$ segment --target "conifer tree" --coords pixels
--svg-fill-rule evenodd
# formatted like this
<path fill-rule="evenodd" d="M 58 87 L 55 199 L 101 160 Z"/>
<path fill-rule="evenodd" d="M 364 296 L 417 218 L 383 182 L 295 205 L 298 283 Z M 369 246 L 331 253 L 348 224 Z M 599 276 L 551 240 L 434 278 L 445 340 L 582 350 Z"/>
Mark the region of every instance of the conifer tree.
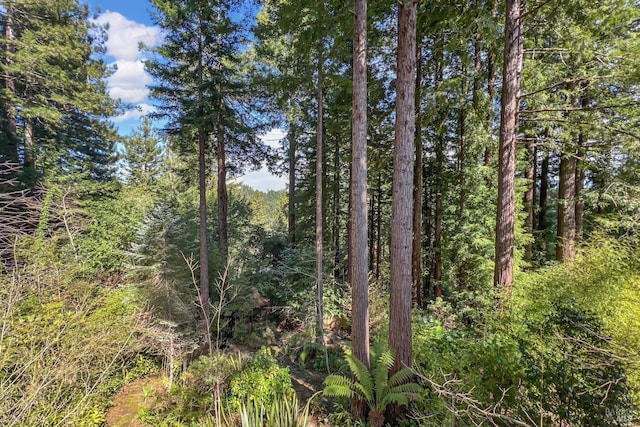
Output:
<path fill-rule="evenodd" d="M 246 110 L 251 95 L 246 86 L 246 81 L 239 74 L 239 53 L 243 40 L 242 30 L 237 22 L 230 18 L 235 1 L 198 0 L 167 1 L 153 0 L 156 11 L 154 17 L 165 33 L 164 44 L 153 49 L 156 58 L 146 62 L 146 67 L 157 83 L 150 87 L 152 96 L 161 102 L 157 115 L 170 119 L 165 130 L 171 135 L 176 135 L 177 150 L 186 156 L 193 153 L 193 146 L 197 146 L 199 192 L 200 196 L 200 290 L 203 320 L 208 318 L 209 289 L 206 194 L 207 171 L 211 167 L 207 161 L 209 152 L 215 152 L 217 165 L 218 245 L 224 264 L 228 257 L 227 204 L 227 168 L 233 165 L 233 171 L 240 172 L 247 166 L 258 166 L 266 154 L 266 148 L 256 139 L 250 116 Z"/>
<path fill-rule="evenodd" d="M 2 2 L 1 23 L 3 30 L 0 42 L 4 47 L 5 58 L 0 65 L 0 73 L 4 78 L 4 84 L 0 92 L 0 103 L 5 108 L 3 132 L 4 147 L 3 154 L 8 159 L 17 160 L 39 173 L 46 169 L 81 172 L 95 179 L 107 179 L 112 175 L 116 159 L 114 149 L 116 133 L 106 119 L 115 114 L 116 103 L 107 95 L 105 80 L 109 71 L 98 54 L 102 52 L 103 31 L 90 22 L 88 7 L 80 4 L 77 0 L 18 0 L 10 2 Z"/>

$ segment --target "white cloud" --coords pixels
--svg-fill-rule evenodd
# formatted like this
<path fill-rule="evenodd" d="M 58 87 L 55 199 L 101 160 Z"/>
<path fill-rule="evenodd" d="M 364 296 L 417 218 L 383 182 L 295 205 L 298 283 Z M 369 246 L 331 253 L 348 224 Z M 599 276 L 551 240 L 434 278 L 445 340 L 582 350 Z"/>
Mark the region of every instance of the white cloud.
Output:
<path fill-rule="evenodd" d="M 260 136 L 260 140 L 270 147 L 274 148 L 278 148 L 281 146 L 281 142 L 287 135 L 285 131 L 279 128 L 276 128 L 271 130 L 266 134 L 264 136 Z"/>
<path fill-rule="evenodd" d="M 128 19 L 124 16 L 117 12 L 106 11 L 98 16 L 95 21 L 97 24 L 102 25 L 108 24 L 108 39 L 106 43 L 107 54 L 112 56 L 118 60 L 125 60 L 134 61 L 143 58 L 143 53 L 139 51 L 139 44 L 142 43 L 147 46 L 152 47 L 156 46 L 160 43 L 161 37 L 161 31 L 159 27 L 145 25 Z"/>
<path fill-rule="evenodd" d="M 288 177 L 284 176 L 279 177 L 270 173 L 267 168 L 263 166 L 262 168 L 257 171 L 248 173 L 239 178 L 241 182 L 250 187 L 261 191 L 276 190 L 281 190 L 287 187 Z M 270 130 L 267 134 L 260 136 L 261 141 L 273 148 L 280 148 L 282 139 L 286 137 L 286 132 L 279 128 Z"/>
<path fill-rule="evenodd" d="M 109 78 L 108 85 L 109 91 L 112 97 L 122 99 L 123 101 L 135 103 L 144 101 L 148 95 L 148 90 L 145 85 L 152 83 L 152 78 L 145 71 L 143 62 L 140 60 L 133 61 L 120 59 L 115 62 L 118 70 Z"/>
<path fill-rule="evenodd" d="M 118 123 L 134 119 L 138 119 L 142 117 L 148 113 L 155 111 L 155 107 L 151 105 L 144 103 L 140 103 L 134 109 L 127 111 L 119 116 L 112 118 L 113 122 Z"/>
<path fill-rule="evenodd" d="M 269 172 L 265 167 L 255 172 L 251 172 L 244 175 L 239 179 L 242 183 L 250 187 L 261 191 L 276 190 L 281 190 L 287 187 L 287 176 L 279 177 L 275 176 L 269 173 Z"/>

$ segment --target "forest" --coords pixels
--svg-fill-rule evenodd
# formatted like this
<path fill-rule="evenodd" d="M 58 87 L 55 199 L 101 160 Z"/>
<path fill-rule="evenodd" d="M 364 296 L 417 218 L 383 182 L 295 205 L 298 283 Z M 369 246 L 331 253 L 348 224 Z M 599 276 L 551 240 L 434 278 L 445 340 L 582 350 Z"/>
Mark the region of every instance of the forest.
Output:
<path fill-rule="evenodd" d="M 112 120 L 132 107 L 111 95 L 106 81 L 116 70 L 105 60 L 107 29 L 82 0 L 0 0 L 0 426 L 240 426 L 244 427 L 457 426 L 640 426 L 640 7 L 635 0 L 369 0 L 150 0 L 152 21 L 163 32 L 159 46 L 142 46 L 154 107 L 131 133 L 122 135 Z M 242 183 L 241 176 L 263 166 L 289 182 L 285 190 L 258 191 Z M 285 135 L 276 148 L 265 143 L 264 135 L 277 129 Z"/>

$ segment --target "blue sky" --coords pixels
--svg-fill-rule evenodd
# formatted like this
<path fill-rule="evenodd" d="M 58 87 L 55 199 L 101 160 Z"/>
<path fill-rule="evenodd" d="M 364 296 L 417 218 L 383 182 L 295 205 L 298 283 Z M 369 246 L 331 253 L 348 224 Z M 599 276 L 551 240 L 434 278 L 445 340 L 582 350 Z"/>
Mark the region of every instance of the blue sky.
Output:
<path fill-rule="evenodd" d="M 93 11 L 100 10 L 95 19 L 98 24 L 109 24 L 106 57 L 106 62 L 115 66 L 117 71 L 108 79 L 108 89 L 113 98 L 120 98 L 134 107 L 113 120 L 122 135 L 127 135 L 138 126 L 140 117 L 153 110 L 153 101 L 149 99 L 147 85 L 153 82 L 144 69 L 145 53 L 138 50 L 139 43 L 152 47 L 161 43 L 162 35 L 160 29 L 153 24 L 150 14 L 153 7 L 148 0 L 88 0 L 87 2 Z M 282 189 L 286 187 L 286 177 L 274 177 L 264 168 L 259 171 L 250 173 L 239 179 L 246 184 L 259 190 Z M 263 137 L 264 142 L 274 147 L 279 146 L 284 134 L 280 129 L 274 129 Z"/>

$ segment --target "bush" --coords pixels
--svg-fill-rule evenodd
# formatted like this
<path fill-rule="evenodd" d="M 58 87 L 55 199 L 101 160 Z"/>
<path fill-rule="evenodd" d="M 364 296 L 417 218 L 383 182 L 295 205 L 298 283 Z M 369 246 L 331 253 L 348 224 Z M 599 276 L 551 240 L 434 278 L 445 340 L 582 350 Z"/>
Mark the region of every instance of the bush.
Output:
<path fill-rule="evenodd" d="M 231 379 L 229 389 L 229 404 L 231 409 L 235 411 L 239 411 L 243 402 L 250 400 L 254 400 L 262 403 L 267 407 L 271 405 L 277 397 L 285 395 L 293 391 L 289 369 L 279 367 L 275 359 L 271 354 L 270 349 L 264 348 L 257 352 L 251 361 L 249 361 L 245 369 L 234 374 Z"/>

